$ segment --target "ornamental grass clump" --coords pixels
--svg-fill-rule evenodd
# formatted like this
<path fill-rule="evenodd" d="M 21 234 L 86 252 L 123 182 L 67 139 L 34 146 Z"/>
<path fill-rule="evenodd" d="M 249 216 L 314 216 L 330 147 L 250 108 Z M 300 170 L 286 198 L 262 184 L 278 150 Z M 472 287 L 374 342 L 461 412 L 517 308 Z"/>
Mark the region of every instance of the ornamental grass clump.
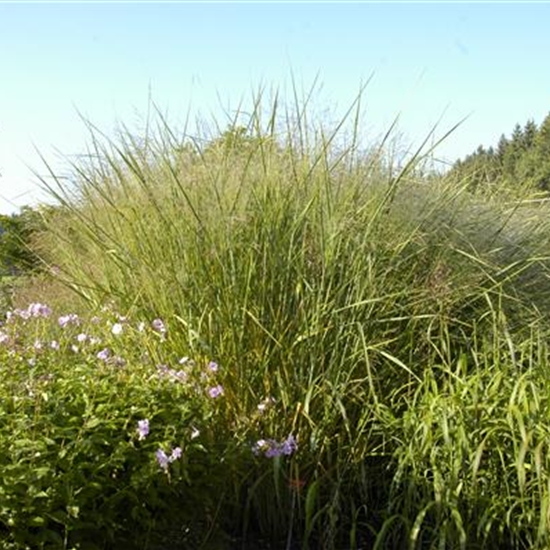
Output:
<path fill-rule="evenodd" d="M 287 549 L 297 542 L 304 548 L 411 547 L 526 547 L 546 544 L 548 527 L 545 454 L 548 435 L 531 421 L 544 415 L 544 399 L 531 407 L 516 398 L 547 391 L 545 375 L 550 306 L 549 268 L 550 232 L 547 208 L 476 197 L 455 181 L 425 176 L 423 148 L 393 163 L 387 158 L 388 139 L 366 151 L 359 148 L 359 99 L 342 122 L 328 129 L 307 113 L 307 100 L 281 113 L 280 97 L 267 108 L 260 93 L 250 115 L 238 114 L 225 131 L 212 135 L 177 134 L 160 115 L 138 136 L 123 128 L 116 140 L 107 138 L 90 124 L 91 145 L 85 161 L 74 163 L 71 182 L 55 176 L 44 182 L 59 205 L 42 243 L 45 259 L 59 267 L 59 278 L 95 311 L 108 302 L 135 320 L 148 320 L 145 341 L 137 326 L 112 318 L 83 368 L 113 369 L 126 392 L 144 388 L 143 404 L 154 397 L 154 410 L 140 406 L 128 429 L 139 443 L 153 444 L 153 411 L 166 431 L 154 449 L 165 483 L 193 469 L 193 502 L 181 502 L 181 526 L 191 512 L 202 511 L 213 529 L 241 542 L 266 538 Z M 182 444 L 175 435 L 183 424 L 196 437 Z M 150 433 L 140 441 L 136 422 L 149 419 Z M 187 402 L 171 396 L 182 388 L 194 392 Z M 200 368 L 185 356 L 207 358 Z M 122 405 L 123 391 L 106 402 Z M 186 444 L 197 450 L 187 462 Z M 147 392 L 162 386 L 163 398 Z M 71 325 L 76 337 L 84 328 Z M 105 441 L 118 440 L 114 430 Z"/>

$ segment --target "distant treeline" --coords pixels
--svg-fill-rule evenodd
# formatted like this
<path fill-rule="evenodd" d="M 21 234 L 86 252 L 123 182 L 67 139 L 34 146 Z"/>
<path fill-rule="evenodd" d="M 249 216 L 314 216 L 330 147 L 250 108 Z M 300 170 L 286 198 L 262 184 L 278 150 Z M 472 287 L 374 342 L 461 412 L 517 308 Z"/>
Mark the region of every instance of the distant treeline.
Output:
<path fill-rule="evenodd" d="M 468 180 L 472 189 L 478 190 L 484 186 L 503 187 L 523 193 L 525 191 L 537 191 L 546 193 L 550 191 L 550 112 L 539 126 L 531 119 L 522 127 L 518 122 L 509 137 L 503 134 L 495 147 L 484 148 L 481 144 L 475 152 L 456 162 L 453 166 L 450 173 Z"/>

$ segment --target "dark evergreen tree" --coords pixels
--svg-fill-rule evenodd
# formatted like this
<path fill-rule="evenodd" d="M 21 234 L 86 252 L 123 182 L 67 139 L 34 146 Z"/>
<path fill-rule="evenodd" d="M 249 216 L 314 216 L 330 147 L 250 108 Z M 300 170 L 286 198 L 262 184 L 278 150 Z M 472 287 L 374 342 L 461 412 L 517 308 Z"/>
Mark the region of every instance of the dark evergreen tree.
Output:
<path fill-rule="evenodd" d="M 534 146 L 534 142 L 538 131 L 537 126 L 533 120 L 529 119 L 525 125 L 523 132 L 522 147 L 526 152 Z"/>
<path fill-rule="evenodd" d="M 550 191 L 550 112 L 544 120 L 541 125 L 534 140 L 533 166 L 535 185 L 540 189 L 546 191 Z"/>
<path fill-rule="evenodd" d="M 505 135 L 503 134 L 502 134 L 499 140 L 497 147 L 497 154 L 496 152 L 498 163 L 502 164 L 508 148 L 509 147 L 509 143 Z"/>

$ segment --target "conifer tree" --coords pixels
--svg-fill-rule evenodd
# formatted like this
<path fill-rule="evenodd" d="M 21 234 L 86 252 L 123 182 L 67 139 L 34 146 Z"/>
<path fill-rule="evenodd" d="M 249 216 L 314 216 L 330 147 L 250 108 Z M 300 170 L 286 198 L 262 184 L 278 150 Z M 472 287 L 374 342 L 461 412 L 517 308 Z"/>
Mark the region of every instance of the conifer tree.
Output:
<path fill-rule="evenodd" d="M 501 186 L 516 192 L 535 191 L 550 192 L 550 112 L 539 127 L 531 118 L 523 126 L 516 124 L 509 138 L 505 134 L 501 135 L 495 148 L 479 146 L 475 152 L 456 162 L 451 170 L 451 174 L 463 178 L 467 178 L 472 189 L 479 189 L 488 184 L 494 187 Z"/>

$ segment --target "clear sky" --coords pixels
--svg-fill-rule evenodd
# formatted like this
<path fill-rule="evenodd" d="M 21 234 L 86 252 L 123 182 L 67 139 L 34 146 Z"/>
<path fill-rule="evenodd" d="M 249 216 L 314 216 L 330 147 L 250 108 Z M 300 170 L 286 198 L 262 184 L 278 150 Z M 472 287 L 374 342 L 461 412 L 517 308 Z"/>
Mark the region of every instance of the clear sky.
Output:
<path fill-rule="evenodd" d="M 479 145 L 494 145 L 502 133 L 510 134 L 514 125 L 532 118 L 538 125 L 550 111 L 550 31 L 550 3 L 412 3 L 221 2 L 217 3 L 27 3 L 0 3 L 0 212 L 7 213 L 42 199 L 32 171 L 44 172 L 35 147 L 60 171 L 64 168 L 56 150 L 67 156 L 82 152 L 88 137 L 78 112 L 109 133 L 118 120 L 132 127 L 146 113 L 149 95 L 177 126 L 190 107 L 206 116 L 234 108 L 261 84 L 289 91 L 292 71 L 299 85 L 308 88 L 319 74 L 315 105 L 319 112 L 342 113 L 355 97 L 362 81 L 374 75 L 364 94 L 364 128 L 368 135 L 379 136 L 400 112 L 400 133 L 412 144 L 418 144 L 443 113 L 440 134 L 467 115 L 469 119 L 437 149 L 439 157 L 450 162 L 471 152 Z"/>

